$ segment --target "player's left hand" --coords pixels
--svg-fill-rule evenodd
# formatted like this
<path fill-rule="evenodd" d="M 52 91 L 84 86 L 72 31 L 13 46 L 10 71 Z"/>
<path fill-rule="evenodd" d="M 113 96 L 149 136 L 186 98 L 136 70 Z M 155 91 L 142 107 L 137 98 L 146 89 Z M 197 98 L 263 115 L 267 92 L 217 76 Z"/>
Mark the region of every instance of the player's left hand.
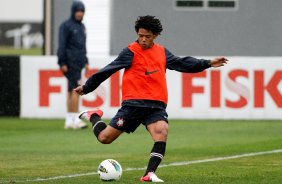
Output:
<path fill-rule="evenodd" d="M 83 90 L 83 86 L 79 86 L 73 90 L 75 91 L 75 92 L 80 95 L 84 95 Z"/>
<path fill-rule="evenodd" d="M 215 58 L 210 61 L 211 68 L 212 67 L 220 67 L 225 65 L 226 64 L 227 64 L 228 59 L 227 59 L 224 57 L 217 57 L 219 58 Z"/>

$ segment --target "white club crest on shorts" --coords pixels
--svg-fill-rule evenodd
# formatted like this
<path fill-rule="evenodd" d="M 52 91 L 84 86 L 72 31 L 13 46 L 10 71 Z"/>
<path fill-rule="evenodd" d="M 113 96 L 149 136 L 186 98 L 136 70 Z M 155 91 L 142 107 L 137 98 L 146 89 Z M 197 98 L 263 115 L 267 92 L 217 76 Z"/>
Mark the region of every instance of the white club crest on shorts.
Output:
<path fill-rule="evenodd" d="M 119 127 L 123 126 L 124 122 L 124 119 L 123 118 L 119 118 L 119 119 L 116 124 L 117 124 L 118 128 Z"/>

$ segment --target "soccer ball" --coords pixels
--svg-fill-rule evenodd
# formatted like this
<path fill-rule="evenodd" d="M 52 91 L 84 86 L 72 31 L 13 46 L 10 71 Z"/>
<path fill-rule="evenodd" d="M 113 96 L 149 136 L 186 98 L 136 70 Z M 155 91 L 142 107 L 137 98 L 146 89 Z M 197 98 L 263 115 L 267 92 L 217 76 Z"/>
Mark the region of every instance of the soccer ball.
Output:
<path fill-rule="evenodd" d="M 107 159 L 103 161 L 102 161 L 99 166 L 98 168 L 98 172 L 101 180 L 106 181 L 112 181 L 119 180 L 122 174 L 122 168 L 120 164 L 115 160 L 111 159 Z"/>

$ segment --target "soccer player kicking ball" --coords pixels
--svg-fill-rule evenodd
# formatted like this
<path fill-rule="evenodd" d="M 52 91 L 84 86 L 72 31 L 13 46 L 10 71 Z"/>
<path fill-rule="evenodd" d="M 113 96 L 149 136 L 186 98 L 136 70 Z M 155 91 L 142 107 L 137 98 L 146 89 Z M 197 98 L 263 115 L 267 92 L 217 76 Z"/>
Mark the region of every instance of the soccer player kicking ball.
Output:
<path fill-rule="evenodd" d="M 162 45 L 154 43 L 155 39 L 159 36 L 163 29 L 160 20 L 152 16 L 140 16 L 135 23 L 135 28 L 138 40 L 130 44 L 119 55 L 115 60 L 90 77 L 85 84 L 74 89 L 78 94 L 83 95 L 93 91 L 104 81 L 120 69 L 125 69 L 122 81 L 122 105 L 115 116 L 110 122 L 108 126 L 100 119 L 104 113 L 100 110 L 85 111 L 80 114 L 81 119 L 90 121 L 93 127 L 93 131 L 98 140 L 103 144 L 110 144 L 124 132 L 129 133 L 134 132 L 139 125 L 143 124 L 150 134 L 154 142 L 146 172 L 140 179 L 141 182 L 164 182 L 154 174 L 165 154 L 166 144 L 168 133 L 168 116 L 166 110 L 168 100 L 168 96 L 166 80 L 166 69 L 175 70 L 180 72 L 193 73 L 200 72 L 210 67 L 220 67 L 227 63 L 227 58 L 221 57 L 210 60 L 197 59 L 192 57 L 184 57 L 182 58 L 175 56 Z"/>

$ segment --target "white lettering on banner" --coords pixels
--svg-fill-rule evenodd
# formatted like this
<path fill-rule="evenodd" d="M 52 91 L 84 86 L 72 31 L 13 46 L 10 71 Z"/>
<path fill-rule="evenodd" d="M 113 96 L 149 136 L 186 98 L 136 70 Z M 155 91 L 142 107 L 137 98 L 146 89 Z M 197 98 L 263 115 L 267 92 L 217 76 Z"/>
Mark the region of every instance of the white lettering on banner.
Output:
<path fill-rule="evenodd" d="M 31 28 L 31 24 L 24 24 L 23 26 L 15 29 L 9 30 L 5 33 L 5 36 L 8 38 L 14 38 L 14 47 L 19 49 L 20 48 L 29 49 L 33 46 L 35 46 L 39 48 L 42 48 L 43 44 L 43 37 L 42 33 L 38 32 L 34 33 L 30 33 L 32 26 Z"/>
<path fill-rule="evenodd" d="M 256 58 L 230 57 L 228 65 L 219 69 L 211 69 L 195 74 L 183 74 L 173 71 L 168 70 L 167 77 L 169 92 L 169 102 L 167 110 L 170 118 L 213 119 L 282 119 L 282 58 Z M 66 110 L 66 102 L 67 84 L 66 80 L 58 68 L 56 57 L 43 57 L 21 56 L 21 117 L 52 118 L 59 118 L 64 117 Z M 106 119 L 114 116 L 121 103 L 121 85 L 122 71 L 114 74 L 92 93 L 86 95 L 81 98 L 81 110 L 98 107 L 104 110 Z M 91 72 L 87 75 L 82 74 L 82 80 L 85 82 L 87 78 L 115 58 L 109 57 L 107 58 L 96 58 L 90 60 Z M 264 66 L 267 62 L 267 67 Z"/>

